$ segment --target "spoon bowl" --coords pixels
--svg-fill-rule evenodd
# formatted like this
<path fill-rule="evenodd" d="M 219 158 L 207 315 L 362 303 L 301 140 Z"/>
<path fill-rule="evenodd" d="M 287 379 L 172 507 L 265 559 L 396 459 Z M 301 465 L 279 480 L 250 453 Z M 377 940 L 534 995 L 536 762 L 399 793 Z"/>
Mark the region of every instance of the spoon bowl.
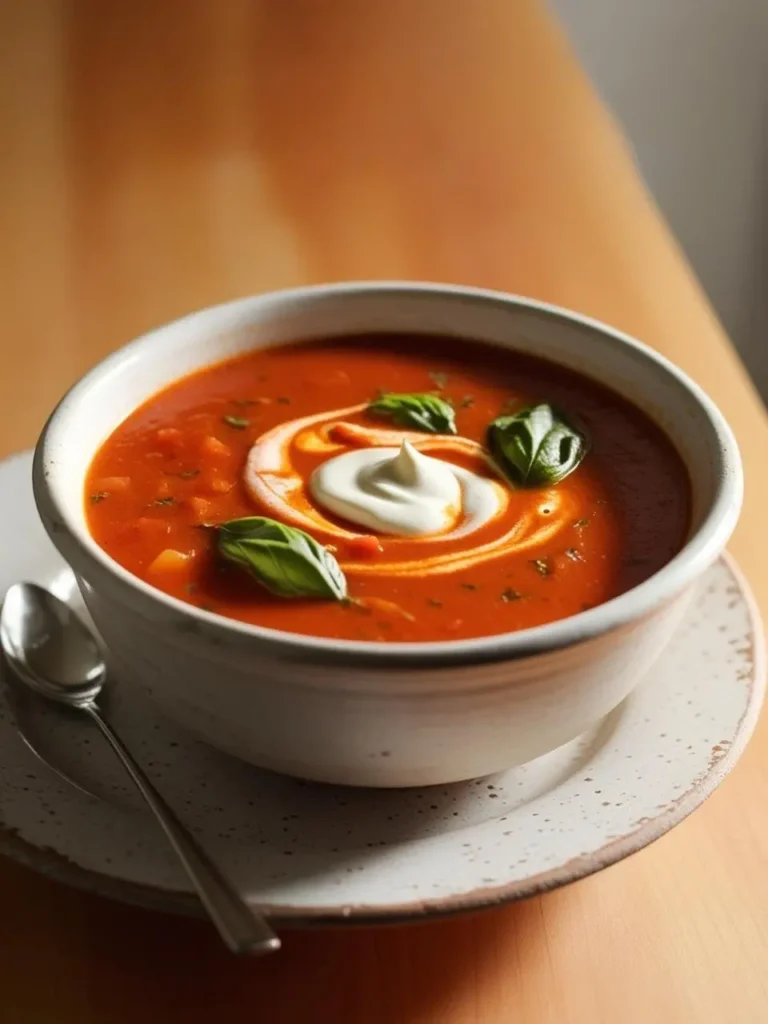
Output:
<path fill-rule="evenodd" d="M 257 915 L 223 877 L 189 834 L 103 716 L 95 703 L 107 680 L 105 661 L 93 635 L 66 603 L 36 584 L 22 582 L 13 585 L 7 592 L 0 614 L 0 643 L 8 663 L 19 679 L 40 695 L 81 712 L 93 721 L 113 749 L 154 815 L 178 857 L 209 915 L 229 949 L 237 953 L 265 953 L 280 948 L 280 941 L 263 918 Z"/>
<path fill-rule="evenodd" d="M 0 614 L 0 641 L 8 662 L 21 679 L 43 697 L 74 707 L 94 703 L 106 682 L 106 665 L 94 637 L 69 606 L 40 586 L 26 581 L 12 586 L 6 594 Z"/>

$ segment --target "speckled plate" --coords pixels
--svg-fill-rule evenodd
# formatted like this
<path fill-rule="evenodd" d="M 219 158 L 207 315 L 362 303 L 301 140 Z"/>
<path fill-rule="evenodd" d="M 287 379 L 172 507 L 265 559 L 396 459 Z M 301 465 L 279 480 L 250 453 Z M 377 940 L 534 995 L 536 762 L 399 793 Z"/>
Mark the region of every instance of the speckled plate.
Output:
<path fill-rule="evenodd" d="M 708 571 L 676 637 L 642 685 L 606 719 L 577 740 L 541 758 L 496 776 L 470 783 L 408 791 L 348 790 L 302 782 L 262 772 L 225 757 L 166 723 L 127 686 L 116 685 L 108 707 L 111 719 L 182 817 L 238 887 L 276 919 L 303 924 L 412 917 L 453 912 L 518 898 L 581 878 L 641 849 L 679 822 L 710 794 L 740 756 L 757 719 L 764 691 L 764 651 L 759 619 L 745 584 L 731 562 L 724 559 Z M 37 742 L 92 796 L 62 781 L 36 759 L 17 735 L 4 688 L 0 714 L 0 851 L 56 878 L 118 899 L 183 912 L 197 906 L 153 822 L 144 814 L 97 733 L 61 709 L 27 706 L 24 717 Z M 0 464 L 0 495 L 5 527 L 0 538 L 0 594 L 16 579 L 34 579 L 80 605 L 69 574 L 39 527 L 31 498 L 29 454 Z"/>

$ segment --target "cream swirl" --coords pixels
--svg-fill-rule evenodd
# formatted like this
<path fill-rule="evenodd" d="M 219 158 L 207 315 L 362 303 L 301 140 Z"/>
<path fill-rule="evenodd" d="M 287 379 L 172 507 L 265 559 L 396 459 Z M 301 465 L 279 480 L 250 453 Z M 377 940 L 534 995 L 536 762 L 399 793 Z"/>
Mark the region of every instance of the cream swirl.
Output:
<path fill-rule="evenodd" d="M 506 556 L 528 552 L 534 554 L 582 513 L 566 488 L 515 491 L 508 486 L 485 449 L 475 441 L 456 435 L 431 435 L 352 422 L 348 420 L 366 410 L 363 404 L 296 419 L 279 425 L 260 437 L 249 452 L 244 473 L 245 487 L 263 514 L 308 531 L 324 543 L 340 546 L 339 559 L 346 575 L 418 576 L 449 573 Z M 407 477 L 418 478 L 422 458 L 439 467 L 441 483 L 430 482 L 435 508 L 416 523 L 410 501 L 393 516 L 393 504 L 382 519 L 382 507 L 367 505 L 367 518 L 362 519 L 360 494 L 350 494 L 349 483 L 357 470 L 385 463 L 378 477 L 378 498 L 398 487 L 407 491 Z M 358 523 L 387 537 L 384 559 L 356 558 L 354 544 L 364 534 L 339 524 L 322 513 L 324 508 L 348 521 Z M 301 453 L 327 458 L 306 480 L 294 463 L 294 456 Z M 327 486 L 333 466 L 344 468 L 347 490 Z M 406 458 L 392 466 L 392 461 L 406 442 Z M 449 499 L 458 483 L 460 498 L 455 505 Z M 429 546 L 414 556 L 413 542 Z M 453 458 L 472 465 L 474 472 L 454 463 Z M 498 535 L 488 536 L 492 523 L 497 523 Z M 468 535 L 481 530 L 478 540 L 472 543 Z M 426 453 L 439 453 L 444 458 L 430 459 Z M 444 473 L 452 475 L 454 483 L 447 483 Z"/>
<path fill-rule="evenodd" d="M 493 483 L 468 470 L 420 452 L 406 439 L 399 448 L 366 448 L 349 451 L 326 461 L 313 472 L 309 483 L 310 493 L 321 506 L 346 519 L 380 533 L 404 536 L 427 536 L 445 533 L 468 519 L 475 529 L 498 513 L 500 503 L 496 488 Z"/>

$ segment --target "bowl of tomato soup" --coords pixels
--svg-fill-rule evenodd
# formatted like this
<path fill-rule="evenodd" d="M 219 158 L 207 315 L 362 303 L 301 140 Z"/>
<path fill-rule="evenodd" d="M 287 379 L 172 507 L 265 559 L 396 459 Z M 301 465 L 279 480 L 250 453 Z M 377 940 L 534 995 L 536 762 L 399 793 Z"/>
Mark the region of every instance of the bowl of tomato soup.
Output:
<path fill-rule="evenodd" d="M 398 283 L 365 283 L 311 287 L 262 295 L 207 309 L 148 333 L 94 367 L 63 399 L 44 428 L 34 462 L 35 499 L 45 528 L 72 568 L 121 678 L 144 689 L 164 712 L 209 742 L 261 767 L 325 782 L 379 786 L 427 785 L 479 777 L 528 760 L 569 741 L 613 709 L 642 678 L 674 631 L 700 575 L 722 551 L 739 515 L 742 487 L 740 460 L 732 434 L 714 404 L 682 372 L 641 344 L 599 323 L 543 303 L 477 289 Z"/>

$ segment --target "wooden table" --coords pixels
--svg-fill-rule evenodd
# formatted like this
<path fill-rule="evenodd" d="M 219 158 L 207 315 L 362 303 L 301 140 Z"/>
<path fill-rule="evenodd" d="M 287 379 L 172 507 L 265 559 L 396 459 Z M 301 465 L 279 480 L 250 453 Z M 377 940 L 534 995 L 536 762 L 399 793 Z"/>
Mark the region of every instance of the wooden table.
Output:
<path fill-rule="evenodd" d="M 648 341 L 683 366 L 717 399 L 738 433 L 746 461 L 749 499 L 733 548 L 768 611 L 766 418 L 743 369 L 640 183 L 620 137 L 537 4 L 523 0 L 225 0 L 110 0 L 0 2 L 0 84 L 3 154 L 0 164 L 0 455 L 32 445 L 48 410 L 67 385 L 102 356 L 137 333 L 188 310 L 243 294 L 300 282 L 369 277 L 408 277 L 486 285 L 548 299 L 604 319 Z M 233 1021 L 474 1024 L 748 1023 L 768 1020 L 768 733 L 764 724 L 734 774 L 700 811 L 653 847 L 602 874 L 561 891 L 493 912 L 412 928 L 286 935 L 284 954 L 264 962 L 228 959 L 206 925 L 150 915 L 65 889 L 7 863 L 0 864 L 3 952 L 0 962 L 0 1019 L 11 1024 Z"/>

